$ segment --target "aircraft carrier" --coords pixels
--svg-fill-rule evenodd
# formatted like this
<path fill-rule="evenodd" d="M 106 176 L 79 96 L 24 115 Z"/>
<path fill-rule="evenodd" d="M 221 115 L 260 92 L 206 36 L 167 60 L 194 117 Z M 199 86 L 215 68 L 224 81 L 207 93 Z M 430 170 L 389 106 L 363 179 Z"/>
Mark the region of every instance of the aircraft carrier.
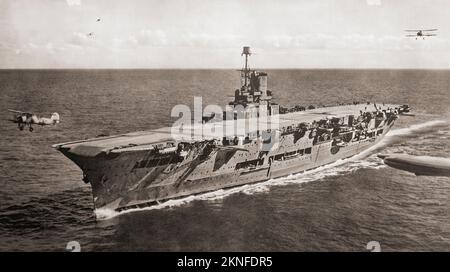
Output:
<path fill-rule="evenodd" d="M 272 101 L 272 92 L 267 87 L 267 73 L 252 70 L 248 66 L 248 58 L 251 54 L 249 47 L 244 47 L 245 66 L 240 72 L 242 84 L 240 88 L 235 90 L 233 101 L 220 113 L 202 115 L 201 120 L 188 123 L 177 123 L 170 127 L 52 145 L 79 166 L 83 172 L 83 180 L 91 185 L 95 209 L 109 209 L 117 211 L 150 206 L 174 199 L 221 189 L 250 184 L 305 171 L 346 158 L 353 156 L 373 146 L 387 134 L 400 114 L 409 111 L 409 106 L 368 102 L 317 108 L 312 106 L 304 107 L 284 108 Z"/>

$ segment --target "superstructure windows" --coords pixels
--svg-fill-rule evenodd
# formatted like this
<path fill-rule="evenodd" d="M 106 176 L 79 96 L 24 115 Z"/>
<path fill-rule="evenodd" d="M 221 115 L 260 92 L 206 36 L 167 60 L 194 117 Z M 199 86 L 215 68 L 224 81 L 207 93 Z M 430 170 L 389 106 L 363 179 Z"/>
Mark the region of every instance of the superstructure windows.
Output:
<path fill-rule="evenodd" d="M 253 160 L 237 163 L 236 166 L 236 170 L 240 169 L 251 168 L 257 168 L 255 167 L 263 165 L 264 161 L 264 159 L 255 159 L 257 160 Z"/>
<path fill-rule="evenodd" d="M 311 148 L 306 148 L 308 149 L 301 149 L 293 151 L 275 155 L 270 157 L 269 161 L 281 161 L 296 158 L 302 156 L 306 154 L 311 154 Z"/>

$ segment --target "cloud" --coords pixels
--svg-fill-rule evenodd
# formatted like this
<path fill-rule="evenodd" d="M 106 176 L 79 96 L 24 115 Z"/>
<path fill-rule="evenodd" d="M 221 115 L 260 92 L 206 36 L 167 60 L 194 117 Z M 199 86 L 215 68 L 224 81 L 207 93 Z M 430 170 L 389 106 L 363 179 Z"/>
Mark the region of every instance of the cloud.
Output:
<path fill-rule="evenodd" d="M 66 0 L 66 3 L 70 6 L 77 6 L 81 5 L 81 0 Z"/>
<path fill-rule="evenodd" d="M 372 6 L 380 6 L 381 4 L 381 0 L 366 0 L 367 5 Z"/>
<path fill-rule="evenodd" d="M 20 54 L 27 55 L 34 55 L 32 56 L 39 54 L 52 54 L 59 53 L 63 52 L 67 50 L 67 46 L 63 45 L 65 44 L 57 43 L 57 44 L 50 42 L 38 44 L 36 43 L 30 42 L 28 43 L 23 45 L 15 49 L 11 49 L 18 55 Z"/>
<path fill-rule="evenodd" d="M 397 36 L 389 35 L 379 36 L 371 34 L 365 35 L 357 34 L 345 35 L 341 36 L 315 33 L 317 34 L 293 35 L 294 36 L 286 35 L 265 36 L 261 41 L 254 41 L 259 46 L 267 48 L 288 49 L 330 50 L 356 50 L 365 51 L 369 50 L 376 51 L 380 50 L 391 51 L 414 50 L 419 50 L 429 48 L 433 48 L 433 50 L 442 50 L 449 47 L 450 40 L 437 38 L 428 40 L 428 43 L 419 43 L 414 40 L 408 39 L 402 36 Z"/>
<path fill-rule="evenodd" d="M 169 45 L 169 40 L 167 36 L 166 32 L 165 32 L 161 30 L 154 30 L 144 29 L 146 30 L 142 30 L 135 36 L 130 36 L 129 41 L 142 45 L 162 46 L 166 46 Z"/>
<path fill-rule="evenodd" d="M 54 53 L 57 49 L 54 45 L 53 43 L 49 42 L 45 45 L 46 52 L 47 51 L 49 53 Z"/>
<path fill-rule="evenodd" d="M 342 41 L 335 36 L 326 34 L 322 34 L 316 33 L 317 34 L 293 35 L 276 35 L 266 36 L 262 38 L 262 46 L 270 48 L 282 48 L 287 49 L 291 48 L 298 49 L 296 48 L 311 49 L 326 49 L 332 47 L 338 48 L 343 46 Z"/>
<path fill-rule="evenodd" d="M 87 44 L 89 40 L 86 34 L 84 33 L 77 32 L 73 32 L 71 36 L 68 41 L 69 44 L 79 46 L 83 46 Z"/>
<path fill-rule="evenodd" d="M 30 42 L 29 44 L 28 42 L 28 47 L 32 49 L 35 49 L 39 47 L 34 43 Z"/>
<path fill-rule="evenodd" d="M 438 39 L 439 37 L 422 42 L 415 41 L 402 36 L 388 35 L 379 36 L 372 34 L 360 34 L 338 35 L 319 33 L 296 35 L 265 35 L 250 37 L 228 34 L 217 34 L 204 32 L 178 31 L 164 31 L 160 29 L 144 29 L 127 37 L 117 37 L 113 38 L 109 41 L 105 40 L 101 43 L 92 39 L 87 38 L 85 34 L 79 33 L 74 33 L 71 43 L 78 46 L 89 46 L 93 48 L 99 48 L 99 46 L 106 50 L 110 49 L 115 52 L 131 52 L 134 50 L 153 48 L 206 48 L 207 50 L 236 48 L 243 44 L 247 44 L 257 48 L 263 48 L 270 51 L 281 49 L 286 50 L 305 50 L 328 51 L 333 52 L 333 50 L 350 51 L 371 51 L 375 52 L 384 51 L 396 51 L 396 52 L 417 50 L 422 51 L 427 49 L 438 51 L 444 50 L 450 46 L 450 39 Z"/>
<path fill-rule="evenodd" d="M 188 33 L 183 33 L 180 37 L 179 43 L 183 46 L 198 47 L 210 47 L 215 48 L 235 46 L 241 43 L 242 37 L 236 35 L 226 34 L 220 35 L 205 33 L 200 33 L 186 32 Z"/>
<path fill-rule="evenodd" d="M 113 43 L 116 47 L 139 46 L 170 47 L 198 47 L 219 48 L 232 47 L 242 43 L 243 37 L 236 35 L 231 35 L 223 34 L 219 35 L 202 32 L 186 32 L 181 30 L 175 31 L 165 31 L 158 29 L 144 29 L 139 31 L 139 32 L 124 39 L 115 37 Z"/>

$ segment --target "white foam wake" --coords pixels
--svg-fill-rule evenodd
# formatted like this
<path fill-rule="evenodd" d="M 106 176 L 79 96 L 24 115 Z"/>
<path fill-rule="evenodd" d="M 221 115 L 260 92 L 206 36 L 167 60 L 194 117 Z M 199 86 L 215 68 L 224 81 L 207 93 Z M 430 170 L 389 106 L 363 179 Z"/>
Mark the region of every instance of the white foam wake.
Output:
<path fill-rule="evenodd" d="M 378 143 L 370 148 L 355 156 L 346 159 L 342 159 L 330 164 L 326 165 L 304 172 L 253 184 L 236 187 L 228 189 L 223 189 L 198 195 L 194 195 L 179 199 L 173 200 L 169 200 L 161 204 L 148 207 L 132 209 L 118 212 L 108 209 L 96 209 L 94 212 L 98 220 L 106 220 L 122 214 L 140 211 L 160 209 L 175 207 L 184 205 L 193 201 L 200 200 L 212 201 L 222 199 L 233 194 L 242 193 L 249 195 L 268 192 L 271 187 L 292 184 L 299 184 L 319 180 L 331 176 L 336 176 L 346 174 L 357 170 L 363 168 L 379 169 L 385 167 L 381 159 L 374 157 L 369 157 L 374 151 L 386 146 L 391 142 L 389 138 L 397 136 L 403 136 L 418 132 L 428 128 L 446 123 L 444 120 L 435 120 L 413 125 L 408 127 L 399 129 L 392 130 Z"/>
<path fill-rule="evenodd" d="M 418 124 L 415 124 L 405 128 L 402 128 L 389 131 L 386 137 L 399 136 L 407 135 L 415 132 L 419 132 L 423 129 L 445 124 L 448 122 L 444 120 L 433 120 L 431 121 L 430 121 Z"/>

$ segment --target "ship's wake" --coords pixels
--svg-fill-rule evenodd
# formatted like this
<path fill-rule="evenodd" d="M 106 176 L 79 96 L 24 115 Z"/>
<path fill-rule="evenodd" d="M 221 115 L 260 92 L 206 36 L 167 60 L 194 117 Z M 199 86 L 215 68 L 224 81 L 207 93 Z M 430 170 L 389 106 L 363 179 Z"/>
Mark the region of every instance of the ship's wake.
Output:
<path fill-rule="evenodd" d="M 435 131 L 437 127 L 441 127 L 448 126 L 449 122 L 445 120 L 432 120 L 426 122 L 412 125 L 408 127 L 396 129 L 389 131 L 383 139 L 375 145 L 357 155 L 351 158 L 359 159 L 361 160 L 370 156 L 375 153 L 379 152 L 389 146 L 399 142 L 403 142 L 406 137 L 408 138 L 415 137 L 431 132 Z"/>
<path fill-rule="evenodd" d="M 342 159 L 330 164 L 326 165 L 304 172 L 253 184 L 245 185 L 228 189 L 222 189 L 215 191 L 197 195 L 188 196 L 184 198 L 173 200 L 169 200 L 163 203 L 149 207 L 132 209 L 119 212 L 107 209 L 97 209 L 94 211 L 98 220 L 107 220 L 122 214 L 141 211 L 170 208 L 186 205 L 188 203 L 199 200 L 208 201 L 217 201 L 237 193 L 241 193 L 249 195 L 268 192 L 271 187 L 292 184 L 300 184 L 323 179 L 327 177 L 345 175 L 353 172 L 359 169 L 378 169 L 386 167 L 381 159 L 377 158 L 374 154 L 392 144 L 398 141 L 403 137 L 417 135 L 421 134 L 435 127 L 445 125 L 447 122 L 443 120 L 434 120 L 418 124 L 412 125 L 408 127 L 392 130 L 378 143 L 372 147 L 357 155 L 346 159 Z"/>

